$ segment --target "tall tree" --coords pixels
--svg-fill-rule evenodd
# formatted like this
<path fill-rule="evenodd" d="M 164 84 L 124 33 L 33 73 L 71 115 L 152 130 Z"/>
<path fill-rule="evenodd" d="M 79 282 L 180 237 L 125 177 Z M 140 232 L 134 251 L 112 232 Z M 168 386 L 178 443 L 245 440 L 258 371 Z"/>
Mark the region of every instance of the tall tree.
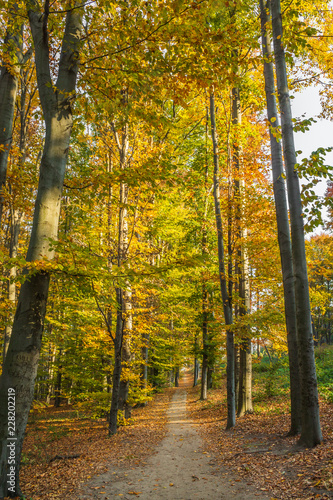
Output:
<path fill-rule="evenodd" d="M 271 44 L 268 32 L 268 25 L 270 17 L 270 7 L 269 2 L 265 5 L 263 0 L 260 1 L 262 40 L 262 46 L 264 65 L 265 88 L 270 137 L 273 184 L 281 264 L 282 270 L 284 294 L 285 313 L 288 347 L 290 382 L 291 418 L 290 435 L 298 434 L 301 429 L 301 408 L 300 381 L 298 357 L 296 311 L 294 279 L 287 200 L 284 175 L 281 141 L 278 139 L 279 123 L 275 94 L 274 71 L 271 50 Z"/>
<path fill-rule="evenodd" d="M 224 261 L 225 257 L 223 235 L 223 230 L 220 200 L 220 180 L 219 157 L 219 152 L 216 125 L 215 110 L 215 97 L 213 88 L 210 94 L 210 106 L 211 128 L 213 146 L 214 168 L 214 192 L 215 212 L 218 247 L 218 251 L 219 277 L 226 329 L 227 339 L 227 404 L 228 408 L 227 425 L 227 429 L 235 426 L 236 420 L 235 383 L 235 364 L 234 341 L 234 335 L 231 326 L 233 321 L 232 314 L 231 299 L 228 293 L 226 275 L 225 265 Z"/>
<path fill-rule="evenodd" d="M 22 46 L 23 28 L 22 22 L 18 21 L 17 10 L 17 5 L 9 5 L 8 20 L 8 25 L 4 42 L 5 53 L 2 59 L 2 65 L 0 69 L 0 229 L 2 226 L 2 217 L 4 200 L 3 193 L 6 181 L 7 167 L 9 153 L 12 142 L 12 134 L 14 113 L 18 88 L 18 84 L 20 72 L 20 66 L 23 62 Z"/>
<path fill-rule="evenodd" d="M 83 9 L 81 1 L 67 10 L 65 30 L 62 39 L 62 47 L 58 67 L 58 78 L 53 85 L 50 66 L 48 31 L 49 2 L 45 2 L 45 9 L 43 13 L 37 1 L 27 1 L 26 5 L 35 48 L 35 61 L 39 94 L 44 116 L 46 133 L 45 142 L 40 168 L 40 175 L 32 229 L 26 260 L 30 262 L 41 260 L 52 260 L 55 251 L 50 247 L 50 241 L 57 238 L 62 191 L 73 119 L 71 106 L 74 96 L 78 66 Z M 35 273 L 27 277 L 21 288 L 11 338 L 0 381 L 0 497 L 10 494 L 10 496 L 21 495 L 19 481 L 20 461 L 24 435 L 29 412 L 33 397 L 45 315 L 50 277 L 47 267 L 42 265 Z M 10 392 L 15 395 L 16 414 L 15 441 L 11 442 L 15 449 L 13 469 L 10 469 L 8 458 L 7 409 L 8 396 Z M 13 479 L 11 483 L 7 481 L 9 472 Z"/>
<path fill-rule="evenodd" d="M 271 0 L 272 23 L 275 63 L 277 82 L 278 98 L 280 106 L 283 150 L 287 181 L 287 188 L 290 213 L 293 265 L 295 280 L 295 288 L 296 310 L 301 386 L 302 424 L 300 443 L 312 447 L 322 442 L 322 436 L 320 424 L 316 369 L 315 364 L 311 316 L 305 247 L 303 214 L 298 174 L 296 168 L 296 156 L 294 142 L 292 117 L 288 85 L 285 55 L 283 43 L 283 32 L 280 0 Z"/>

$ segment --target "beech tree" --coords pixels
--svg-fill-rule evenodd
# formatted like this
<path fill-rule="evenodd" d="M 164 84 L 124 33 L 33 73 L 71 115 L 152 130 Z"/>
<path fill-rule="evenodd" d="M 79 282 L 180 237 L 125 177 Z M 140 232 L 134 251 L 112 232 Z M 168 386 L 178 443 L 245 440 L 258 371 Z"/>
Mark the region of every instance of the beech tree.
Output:
<path fill-rule="evenodd" d="M 302 425 L 300 443 L 312 447 L 322 442 L 322 437 L 320 425 L 318 395 L 311 316 L 305 247 L 303 213 L 298 175 L 295 166 L 297 162 L 294 143 L 292 118 L 286 68 L 280 0 L 272 0 L 271 4 L 272 12 L 272 24 L 277 87 L 281 116 L 281 124 L 284 160 L 286 170 L 288 199 L 290 214 L 292 250 L 295 284 L 295 292 L 298 342 L 301 384 Z"/>
<path fill-rule="evenodd" d="M 268 33 L 268 25 L 270 17 L 270 4 L 260 0 L 263 60 L 264 64 L 265 89 L 267 106 L 267 113 L 269 124 L 274 195 L 275 203 L 278 234 L 283 280 L 285 312 L 288 345 L 290 378 L 291 418 L 290 435 L 299 434 L 301 428 L 300 385 L 298 357 L 296 313 L 294 278 L 288 212 L 281 143 L 278 136 L 279 132 L 279 122 L 276 103 L 275 92 L 274 73 L 270 39 Z"/>
<path fill-rule="evenodd" d="M 20 67 L 23 63 L 23 24 L 18 20 L 17 11 L 17 4 L 9 5 L 8 12 L 8 25 L 4 42 L 4 53 L 0 70 L 0 229 L 2 225 L 3 203 L 4 205 L 3 192 L 5 187 L 8 158 L 12 142 L 13 120 L 17 94 L 20 71 Z"/>
<path fill-rule="evenodd" d="M 28 275 L 21 288 L 9 346 L 0 381 L 0 496 L 11 495 L 22 495 L 19 482 L 20 461 L 24 434 L 33 395 L 45 315 L 50 277 L 46 263 L 53 258 L 54 251 L 50 246 L 50 241 L 57 238 L 61 198 L 72 125 L 72 111 L 71 106 L 75 91 L 77 73 L 83 11 L 81 2 L 69 7 L 66 16 L 66 25 L 62 40 L 62 48 L 58 66 L 58 75 L 55 85 L 52 80 L 50 65 L 48 35 L 49 1 L 45 5 L 45 10 L 41 11 L 38 2 L 28 1 L 27 6 L 29 20 L 34 43 L 35 60 L 39 93 L 44 115 L 46 132 L 44 149 L 40 167 L 40 176 L 29 248 L 26 258 L 27 262 L 41 261 L 35 272 Z M 8 450 L 7 443 L 7 404 L 9 389 L 15 393 L 16 414 L 14 484 L 8 483 L 9 463 L 7 457 Z"/>
<path fill-rule="evenodd" d="M 218 248 L 219 278 L 227 335 L 227 403 L 228 407 L 227 430 L 235 425 L 236 410 L 235 391 L 235 374 L 234 341 L 233 331 L 230 327 L 233 322 L 232 310 L 229 293 L 227 287 L 226 273 L 224 260 L 225 256 L 223 237 L 223 231 L 220 200 L 220 179 L 219 154 L 215 113 L 215 102 L 214 89 L 210 94 L 210 108 L 211 126 L 213 146 L 214 170 L 214 192 L 215 212 Z"/>

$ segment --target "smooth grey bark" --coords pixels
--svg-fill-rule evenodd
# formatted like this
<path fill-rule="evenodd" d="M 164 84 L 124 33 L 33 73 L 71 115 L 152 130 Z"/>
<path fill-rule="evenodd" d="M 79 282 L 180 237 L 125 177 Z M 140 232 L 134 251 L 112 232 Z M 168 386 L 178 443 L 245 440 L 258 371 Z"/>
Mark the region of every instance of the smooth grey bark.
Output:
<path fill-rule="evenodd" d="M 0 71 L 0 229 L 2 225 L 3 204 L 4 204 L 3 192 L 6 182 L 8 158 L 12 142 L 12 134 L 14 114 L 20 73 L 20 66 L 23 61 L 22 48 L 23 24 L 17 25 L 17 21 L 15 18 L 16 6 L 12 8 L 13 13 L 10 17 L 10 24 L 13 26 L 8 26 L 4 42 L 6 53 L 10 61 L 3 62 Z"/>
<path fill-rule="evenodd" d="M 58 78 L 54 88 L 50 76 L 49 53 L 47 34 L 47 15 L 40 11 L 38 3 L 28 2 L 28 14 L 35 47 L 35 60 L 39 93 L 45 121 L 46 133 L 44 149 L 40 167 L 40 175 L 31 236 L 26 258 L 28 262 L 41 259 L 53 259 L 53 252 L 50 248 L 50 239 L 56 239 L 58 230 L 61 198 L 72 125 L 71 101 L 74 96 L 78 66 L 77 64 L 80 42 L 82 10 L 78 8 L 68 11 L 59 62 Z M 21 495 L 19 482 L 20 460 L 25 429 L 33 396 L 45 316 L 50 276 L 47 271 L 41 269 L 35 274 L 28 277 L 22 285 L 18 301 L 11 338 L 0 381 L 0 498 L 8 493 L 10 496 Z M 15 391 L 16 416 L 15 467 L 14 471 L 15 477 L 13 489 L 8 491 L 7 475 L 9 471 L 7 452 L 8 433 L 7 424 L 7 402 L 9 389 Z"/>
<path fill-rule="evenodd" d="M 30 69 L 26 70 L 22 67 L 20 73 L 21 89 L 19 103 L 20 131 L 19 145 L 20 155 L 18 160 L 20 168 L 23 169 L 26 156 L 27 113 L 31 106 L 26 104 L 27 84 L 27 75 Z M 10 232 L 9 255 L 10 258 L 16 258 L 18 255 L 18 242 L 21 222 L 23 214 L 10 202 L 9 206 L 10 218 Z M 15 265 L 9 270 L 8 295 L 8 301 L 15 307 L 17 298 L 16 289 L 16 283 L 17 269 Z M 10 312 L 7 325 L 6 324 L 4 335 L 3 358 L 3 363 L 7 352 L 12 330 L 12 326 L 14 318 L 14 314 Z M 23 59 L 23 65 L 31 57 L 31 53 L 29 50 Z M 9 182 L 9 191 L 11 194 L 11 186 Z M 6 180 L 4 175 L 4 182 Z"/>
<path fill-rule="evenodd" d="M 285 184 L 281 143 L 278 138 L 279 119 L 276 104 L 274 74 L 270 39 L 267 32 L 267 26 L 270 19 L 270 6 L 268 2 L 265 6 L 264 1 L 260 0 L 262 40 L 262 46 L 264 65 L 265 88 L 270 137 L 273 184 L 280 256 L 282 270 L 284 294 L 284 300 L 288 347 L 290 384 L 291 416 L 290 435 L 297 435 L 301 430 L 301 401 L 300 380 L 298 356 L 296 311 L 294 278 L 291 243 L 286 190 Z"/>
<path fill-rule="evenodd" d="M 208 368 L 207 357 L 204 352 L 203 357 L 201 371 L 201 387 L 200 400 L 206 400 L 207 398 L 207 380 Z"/>
<path fill-rule="evenodd" d="M 253 413 L 252 394 L 252 364 L 251 341 L 249 337 L 250 333 L 247 326 L 243 327 L 243 338 L 239 345 L 240 360 L 239 367 L 239 385 L 238 402 L 237 415 L 241 416 L 247 413 Z M 246 316 L 250 311 L 250 289 L 248 273 L 248 258 L 246 249 L 243 246 L 242 251 L 242 266 L 240 286 L 240 291 L 239 293 L 241 301 L 240 308 L 240 317 Z"/>
<path fill-rule="evenodd" d="M 202 368 L 201 383 L 201 391 L 200 400 L 207 400 L 207 383 L 208 361 L 208 317 L 208 311 L 207 313 L 208 305 L 208 295 L 205 283 L 203 283 L 202 311 L 202 318 L 203 316 L 202 324 L 203 346 Z"/>
<path fill-rule="evenodd" d="M 213 376 L 214 368 L 212 366 L 208 366 L 207 375 L 207 389 L 212 389 L 213 385 Z"/>
<path fill-rule="evenodd" d="M 209 311 L 208 313 L 209 304 L 208 293 L 205 273 L 202 273 L 202 336 L 203 350 L 202 365 L 201 388 L 200 400 L 207 400 L 208 363 L 210 346 L 209 343 L 208 320 Z M 208 131 L 209 113 L 207 107 L 206 112 L 206 130 L 205 134 L 206 138 L 205 179 L 204 185 L 205 193 L 205 203 L 202 226 L 202 256 L 205 263 L 208 254 L 207 241 L 207 222 L 208 200 L 208 148 L 207 144 L 208 138 Z"/>
<path fill-rule="evenodd" d="M 131 346 L 130 348 L 132 325 L 132 315 L 131 290 L 130 283 L 126 281 L 126 289 L 120 286 L 116 288 L 117 306 L 117 313 L 116 332 L 114 340 L 115 354 L 115 362 L 113 376 L 113 384 L 110 416 L 109 435 L 115 434 L 117 430 L 117 417 L 119 409 L 125 409 L 125 418 L 129 418 L 131 409 L 128 404 L 129 379 L 128 376 L 122 377 L 123 368 L 128 370 L 131 360 Z M 119 269 L 127 257 L 128 251 L 128 215 L 127 211 L 128 191 L 128 187 L 126 183 L 121 183 L 119 190 L 119 212 L 118 235 L 118 255 L 117 264 Z M 126 158 L 129 145 L 128 140 L 128 124 L 123 125 L 121 141 L 114 124 L 112 124 L 115 137 L 119 152 L 120 164 L 121 169 L 126 168 Z"/>
<path fill-rule="evenodd" d="M 130 364 L 132 360 L 131 344 L 132 324 L 132 304 L 131 300 L 132 294 L 129 283 L 127 283 L 128 289 L 123 290 L 123 304 L 124 326 L 123 332 L 122 355 L 123 376 L 120 382 L 119 399 L 119 409 L 125 409 L 125 418 L 130 418 L 131 414 L 131 408 L 128 402 L 129 388 L 129 378 L 128 373 L 130 369 Z"/>
<path fill-rule="evenodd" d="M 54 407 L 58 408 L 61 404 L 61 398 L 62 378 L 62 360 L 63 350 L 64 349 L 60 348 L 58 353 L 58 357 L 57 364 L 58 364 L 54 387 Z"/>
<path fill-rule="evenodd" d="M 114 348 L 115 356 L 113 373 L 112 378 L 112 393 L 109 423 L 109 436 L 116 434 L 117 430 L 117 422 L 119 399 L 120 381 L 122 368 L 121 355 L 123 336 L 123 306 L 122 304 L 123 296 L 121 287 L 116 289 L 117 305 L 117 315 L 116 330 L 114 340 Z"/>
<path fill-rule="evenodd" d="M 297 330 L 300 368 L 301 388 L 302 425 L 300 443 L 312 448 L 322 441 L 322 436 L 320 424 L 318 396 L 311 317 L 305 246 L 303 215 L 298 174 L 295 168 L 296 160 L 293 132 L 292 117 L 289 93 L 284 49 L 283 44 L 283 33 L 280 0 L 271 0 L 273 37 L 278 96 L 280 108 L 284 161 L 286 170 L 288 198 L 290 215 L 293 265 L 295 280 L 295 289 Z"/>
<path fill-rule="evenodd" d="M 199 366 L 199 362 L 197 358 L 195 356 L 194 361 L 194 372 L 193 383 L 193 387 L 196 387 L 198 383 Z"/>
<path fill-rule="evenodd" d="M 9 257 L 13 258 L 17 257 L 18 253 L 18 241 L 20 229 L 21 218 L 17 210 L 16 211 L 12 206 L 10 212 L 10 240 Z M 8 300 L 14 307 L 16 302 L 16 282 L 17 270 L 16 266 L 12 266 L 9 272 L 8 291 Z M 8 319 L 8 323 L 5 327 L 3 350 L 3 363 L 4 363 L 7 352 L 12 331 L 12 323 L 14 319 L 14 316 L 11 312 Z"/>
<path fill-rule="evenodd" d="M 250 288 L 248 276 L 248 257 L 245 245 L 245 241 L 247 232 L 242 223 L 244 182 L 242 178 L 241 165 L 241 159 L 242 151 L 237 132 L 242 120 L 240 92 L 238 87 L 232 88 L 232 121 L 236 135 L 234 140 L 233 149 L 234 182 L 235 222 L 236 227 L 237 249 L 235 268 L 235 274 L 238 279 L 237 282 L 239 298 L 239 303 L 237 306 L 237 311 L 239 318 L 246 316 L 250 311 Z M 251 342 L 248 329 L 243 327 L 242 338 L 237 347 L 238 351 L 239 361 L 238 367 L 240 376 L 236 376 L 237 415 L 241 417 L 244 413 L 253 411 L 252 402 L 252 365 Z"/>
<path fill-rule="evenodd" d="M 213 145 L 214 167 L 214 180 L 213 185 L 214 193 L 215 213 L 217 233 L 218 247 L 219 275 L 220 287 L 223 304 L 227 340 L 226 344 L 227 350 L 227 401 L 228 411 L 226 428 L 228 429 L 235 426 L 236 420 L 235 389 L 234 354 L 234 338 L 232 329 L 230 327 L 233 321 L 232 316 L 232 311 L 230 303 L 230 299 L 227 288 L 226 274 L 224 260 L 225 256 L 224 253 L 223 230 L 220 202 L 220 184 L 219 155 L 215 114 L 215 100 L 213 89 L 210 94 L 210 107 L 211 129 Z"/>
<path fill-rule="evenodd" d="M 179 366 L 178 365 L 175 370 L 175 387 L 179 387 L 180 370 Z"/>

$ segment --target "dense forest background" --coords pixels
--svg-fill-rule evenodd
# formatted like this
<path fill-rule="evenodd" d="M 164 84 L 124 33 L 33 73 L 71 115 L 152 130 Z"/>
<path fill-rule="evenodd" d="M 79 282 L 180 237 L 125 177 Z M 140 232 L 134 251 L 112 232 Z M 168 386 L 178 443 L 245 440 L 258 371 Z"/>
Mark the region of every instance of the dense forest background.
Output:
<path fill-rule="evenodd" d="M 178 383 L 180 367 L 193 365 L 195 385 L 201 378 L 201 399 L 207 399 L 207 389 L 220 386 L 228 364 L 228 392 L 229 426 L 234 425 L 232 412 L 252 412 L 251 365 L 287 358 L 288 350 L 284 287 L 274 195 L 271 169 L 273 141 L 286 149 L 281 96 L 314 85 L 319 87 L 323 112 L 314 118 L 290 117 L 290 126 L 297 135 L 309 130 L 316 119 L 332 119 L 332 10 L 328 0 L 281 2 L 283 37 L 274 30 L 274 9 L 280 9 L 279 2 L 272 2 L 273 24 L 271 28 L 269 4 L 246 1 L 151 1 L 47 2 L 42 6 L 36 1 L 1 3 L 0 158 L 1 189 L 0 234 L 1 271 L 0 304 L 3 362 L 2 387 L 5 395 L 8 386 L 17 387 L 18 432 L 23 437 L 29 406 L 73 404 L 91 406 L 98 417 L 109 415 L 111 435 L 131 414 L 131 407 L 146 404 L 158 388 Z M 294 175 L 301 180 L 302 224 L 304 220 L 308 281 L 311 307 L 311 346 L 332 345 L 333 269 L 332 167 L 326 164 L 325 155 L 331 148 L 318 148 L 310 157 L 292 165 Z M 275 50 L 283 50 L 288 88 L 268 90 L 267 67 L 273 67 L 270 39 Z M 277 114 L 267 119 L 268 96 L 275 98 Z M 328 382 L 321 391 L 328 401 L 333 402 L 332 382 Z M 315 194 L 315 186 L 323 180 L 328 184 L 324 197 Z M 29 366 L 28 395 L 19 400 L 26 374 Z M 320 434 L 310 438 L 310 447 L 320 442 Z M 277 175 L 284 185 L 286 173 Z M 293 253 L 294 268 L 299 263 Z M 322 220 L 324 207 L 328 215 Z"/>

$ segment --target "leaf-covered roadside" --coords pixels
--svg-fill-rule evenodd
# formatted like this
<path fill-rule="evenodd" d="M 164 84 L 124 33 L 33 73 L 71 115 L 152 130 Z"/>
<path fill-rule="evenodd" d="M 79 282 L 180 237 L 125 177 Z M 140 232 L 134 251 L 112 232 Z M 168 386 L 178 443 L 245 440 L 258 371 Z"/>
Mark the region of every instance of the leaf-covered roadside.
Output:
<path fill-rule="evenodd" d="M 217 463 L 225 470 L 225 474 L 234 473 L 235 481 L 244 480 L 270 495 L 275 500 L 303 499 L 307 500 L 333 498 L 333 405 L 320 401 L 321 419 L 324 440 L 322 444 L 312 449 L 301 449 L 296 446 L 297 437 L 285 437 L 289 429 L 288 398 L 283 397 L 274 402 L 267 397 L 259 412 L 239 418 L 234 429 L 225 431 L 226 417 L 226 394 L 219 389 L 210 390 L 207 401 L 199 401 L 199 388 L 192 388 L 188 394 L 188 410 L 193 421 L 199 423 L 198 427 L 205 440 L 207 450 L 216 456 Z"/>
<path fill-rule="evenodd" d="M 95 474 L 101 474 L 113 465 L 117 467 L 129 467 L 139 463 L 154 452 L 155 447 L 165 435 L 166 411 L 173 389 L 166 389 L 163 393 L 155 395 L 154 399 L 146 407 L 133 410 L 132 419 L 129 425 L 119 428 L 119 432 L 111 438 L 107 438 L 107 423 L 104 419 L 95 420 L 80 417 L 74 407 L 65 406 L 58 409 L 48 408 L 33 414 L 29 424 L 23 450 L 22 480 L 22 488 L 25 493 L 27 500 L 61 500 L 68 498 L 75 500 L 78 496 L 80 488 L 85 488 L 84 484 Z"/>

